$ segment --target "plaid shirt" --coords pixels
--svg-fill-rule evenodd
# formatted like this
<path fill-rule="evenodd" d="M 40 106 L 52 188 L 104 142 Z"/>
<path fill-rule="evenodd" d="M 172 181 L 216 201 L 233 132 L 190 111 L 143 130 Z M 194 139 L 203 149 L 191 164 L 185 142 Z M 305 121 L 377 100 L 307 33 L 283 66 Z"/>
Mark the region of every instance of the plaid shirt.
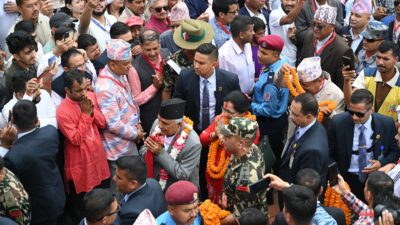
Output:
<path fill-rule="evenodd" d="M 365 203 L 358 199 L 356 197 L 353 193 L 349 192 L 342 197 L 342 198 L 345 203 L 359 216 L 358 220 L 352 225 L 374 225 L 374 213 L 373 209 L 370 209 Z"/>

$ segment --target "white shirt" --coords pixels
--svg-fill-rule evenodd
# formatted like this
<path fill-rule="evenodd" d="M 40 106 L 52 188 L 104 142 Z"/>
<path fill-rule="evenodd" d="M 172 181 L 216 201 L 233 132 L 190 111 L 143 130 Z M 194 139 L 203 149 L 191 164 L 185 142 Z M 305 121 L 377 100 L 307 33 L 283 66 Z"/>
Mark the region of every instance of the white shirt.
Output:
<path fill-rule="evenodd" d="M 109 32 L 111 27 L 117 20 L 114 16 L 110 15 L 106 11 L 104 14 L 106 20 L 106 24 L 104 25 L 92 17 L 88 30 L 88 34 L 89 34 L 96 38 L 98 44 L 101 51 L 102 53 L 106 48 L 106 42 L 111 39 L 110 34 Z"/>
<path fill-rule="evenodd" d="M 398 197 L 400 197 L 400 163 L 396 163 L 398 164 L 390 171 L 389 171 L 388 175 L 393 179 L 394 183 L 394 195 Z"/>
<path fill-rule="evenodd" d="M 212 76 L 211 76 L 207 79 L 208 83 L 207 88 L 208 88 L 209 98 L 209 108 L 210 122 L 213 121 L 213 120 L 215 116 L 215 110 L 216 100 L 215 96 L 216 88 L 216 73 L 214 69 L 214 72 Z M 202 106 L 203 98 L 202 100 L 203 95 L 204 81 L 205 80 L 204 78 L 200 76 L 200 107 Z M 199 128 L 201 131 L 202 127 L 202 110 L 200 110 L 199 116 Z"/>
<path fill-rule="evenodd" d="M 283 7 L 279 7 L 278 9 L 272 11 L 269 18 L 269 23 L 270 29 L 272 34 L 276 34 L 280 36 L 284 41 L 285 43 L 283 49 L 281 53 L 283 55 L 288 59 L 288 63 L 292 66 L 295 66 L 296 60 L 297 49 L 295 45 L 292 43 L 288 37 L 288 29 L 295 26 L 294 23 L 282 25 L 281 27 L 280 22 L 281 18 L 287 15 L 282 8 Z"/>
<path fill-rule="evenodd" d="M 1 28 L 2 28 L 0 31 L 0 46 L 3 50 L 6 46 L 6 44 L 5 40 L 8 34 L 9 29 L 11 28 L 17 19 L 18 17 L 18 13 L 6 13 L 4 10 L 4 4 L 8 2 L 12 2 L 15 3 L 15 0 L 2 0 L 4 1 L 0 1 L 0 14 Z"/>
<path fill-rule="evenodd" d="M 316 51 L 320 50 L 327 41 L 332 37 L 333 33 L 330 34 L 330 35 L 321 41 L 317 40 L 316 47 L 315 51 Z M 310 43 L 308 44 L 312 44 L 314 43 Z"/>
<path fill-rule="evenodd" d="M 372 124 L 372 116 L 370 116 L 370 118 L 363 124 L 359 124 L 355 124 L 354 129 L 353 143 L 352 150 L 354 151 L 358 151 L 359 149 L 359 144 L 360 126 L 364 125 L 365 128 L 363 132 L 366 142 L 366 147 L 367 149 L 371 148 L 373 140 L 372 139 L 373 132 L 371 124 Z M 358 173 L 359 171 L 359 165 L 358 161 L 359 155 L 352 154 L 350 167 L 347 171 L 353 173 Z M 367 159 L 372 159 L 372 155 L 373 153 L 372 151 L 368 153 L 367 154 Z"/>
<path fill-rule="evenodd" d="M 351 47 L 354 53 L 355 53 L 359 45 L 363 40 L 363 35 L 362 37 L 361 32 L 359 35 L 355 36 L 354 35 L 352 31 L 352 29 L 350 29 L 350 33 L 352 36 L 353 41 L 352 42 Z"/>
<path fill-rule="evenodd" d="M 314 119 L 314 121 L 308 125 L 304 127 L 299 127 L 296 132 L 297 133 L 299 134 L 296 134 L 296 139 L 299 140 L 304 134 L 305 133 L 316 123 L 316 119 Z"/>
<path fill-rule="evenodd" d="M 355 80 L 352 86 L 355 88 L 359 89 L 363 89 L 366 88 L 365 77 L 364 71 L 363 69 Z M 396 72 L 393 78 L 387 82 L 385 83 L 388 85 L 393 88 L 395 86 L 400 74 L 396 66 L 395 68 Z M 383 80 L 379 71 L 377 70 L 375 77 L 375 81 L 378 82 L 383 82 Z"/>
<path fill-rule="evenodd" d="M 57 128 L 56 111 L 56 109 L 51 97 L 50 96 L 48 92 L 44 90 L 40 90 L 41 94 L 40 95 L 40 102 L 36 104 L 37 114 L 38 117 L 40 122 L 40 127 L 45 127 L 43 126 L 51 125 Z M 2 116 L 4 120 L 4 121 L 8 121 L 9 112 L 14 106 L 18 101 L 14 94 L 12 99 L 3 107 L 2 112 Z M 32 97 L 28 96 L 25 94 L 23 98 L 23 99 L 32 101 Z"/>
<path fill-rule="evenodd" d="M 251 94 L 254 86 L 254 76 L 255 72 L 254 63 L 252 56 L 252 52 L 250 43 L 245 44 L 243 51 L 239 46 L 232 38 L 226 42 L 220 47 L 219 52 L 219 67 L 235 74 L 238 75 L 240 85 L 242 93 Z"/>
<path fill-rule="evenodd" d="M 266 19 L 264 15 L 261 10 L 259 11 L 257 15 L 252 12 L 247 6 L 245 3 L 244 6 L 249 13 L 250 17 L 257 17 L 261 19 L 264 23 L 264 24 L 268 24 L 269 23 L 266 23 L 270 21 L 266 21 Z M 268 29 L 266 29 L 265 34 L 266 35 L 270 34 L 268 33 Z"/>

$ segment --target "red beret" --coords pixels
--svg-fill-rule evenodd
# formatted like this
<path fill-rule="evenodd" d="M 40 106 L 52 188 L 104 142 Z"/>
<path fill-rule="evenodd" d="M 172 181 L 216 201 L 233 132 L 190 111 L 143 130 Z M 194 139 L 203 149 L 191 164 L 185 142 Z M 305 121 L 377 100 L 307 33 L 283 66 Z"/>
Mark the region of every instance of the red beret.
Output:
<path fill-rule="evenodd" d="M 174 183 L 167 189 L 167 190 L 165 194 L 165 198 L 168 205 L 181 205 L 193 203 L 194 201 L 198 200 L 198 189 L 196 185 L 188 181 L 179 181 Z"/>
<path fill-rule="evenodd" d="M 271 50 L 273 50 L 281 52 L 284 46 L 284 42 L 280 36 L 273 34 L 272 35 L 268 35 L 261 38 L 258 41 L 259 46 L 266 49 Z"/>

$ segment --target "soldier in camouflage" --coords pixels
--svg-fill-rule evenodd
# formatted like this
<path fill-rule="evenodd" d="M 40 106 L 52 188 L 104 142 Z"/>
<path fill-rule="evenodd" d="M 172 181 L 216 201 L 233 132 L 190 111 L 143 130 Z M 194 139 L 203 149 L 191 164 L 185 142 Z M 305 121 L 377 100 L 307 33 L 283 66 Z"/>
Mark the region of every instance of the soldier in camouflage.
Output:
<path fill-rule="evenodd" d="M 242 211 L 247 208 L 256 208 L 262 211 L 267 217 L 266 190 L 263 190 L 255 194 L 249 193 L 249 185 L 253 184 L 262 179 L 265 166 L 263 157 L 257 146 L 253 144 L 258 128 L 257 122 L 246 118 L 232 118 L 227 126 L 226 124 L 220 128 L 221 140 L 223 141 L 226 151 L 232 154 L 230 163 L 225 174 L 223 205 L 235 215 L 235 217 L 239 217 Z"/>
<path fill-rule="evenodd" d="M 2 157 L 0 157 L 0 217 L 7 217 L 15 221 L 20 225 L 29 225 L 31 220 L 31 213 L 30 208 L 29 197 L 23 186 L 16 176 L 9 170 L 4 167 L 4 162 Z"/>
<path fill-rule="evenodd" d="M 209 43 L 213 40 L 214 33 L 210 24 L 202 21 L 190 19 L 185 19 L 181 24 L 176 30 L 173 35 L 173 39 L 176 45 L 180 47 L 181 49 L 171 56 L 163 66 L 163 70 L 164 78 L 163 84 L 164 92 L 169 93 L 172 97 L 172 92 L 174 85 L 178 78 L 181 70 L 192 67 L 195 53 L 197 47 L 204 43 Z"/>

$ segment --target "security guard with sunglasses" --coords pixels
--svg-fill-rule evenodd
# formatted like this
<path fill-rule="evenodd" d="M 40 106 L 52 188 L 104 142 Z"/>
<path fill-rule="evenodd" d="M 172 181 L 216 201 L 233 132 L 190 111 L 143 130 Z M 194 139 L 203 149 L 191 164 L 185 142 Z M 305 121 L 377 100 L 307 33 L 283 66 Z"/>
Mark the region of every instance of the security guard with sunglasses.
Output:
<path fill-rule="evenodd" d="M 359 199 L 364 200 L 363 188 L 368 174 L 379 169 L 389 163 L 396 162 L 399 156 L 397 143 L 395 139 L 396 131 L 395 124 L 392 118 L 374 112 L 374 97 L 371 92 L 366 89 L 358 89 L 352 94 L 347 108 L 347 112 L 336 115 L 332 119 L 328 135 L 329 139 L 330 157 L 331 162 L 336 161 L 340 173 L 348 183 L 352 191 Z"/>

